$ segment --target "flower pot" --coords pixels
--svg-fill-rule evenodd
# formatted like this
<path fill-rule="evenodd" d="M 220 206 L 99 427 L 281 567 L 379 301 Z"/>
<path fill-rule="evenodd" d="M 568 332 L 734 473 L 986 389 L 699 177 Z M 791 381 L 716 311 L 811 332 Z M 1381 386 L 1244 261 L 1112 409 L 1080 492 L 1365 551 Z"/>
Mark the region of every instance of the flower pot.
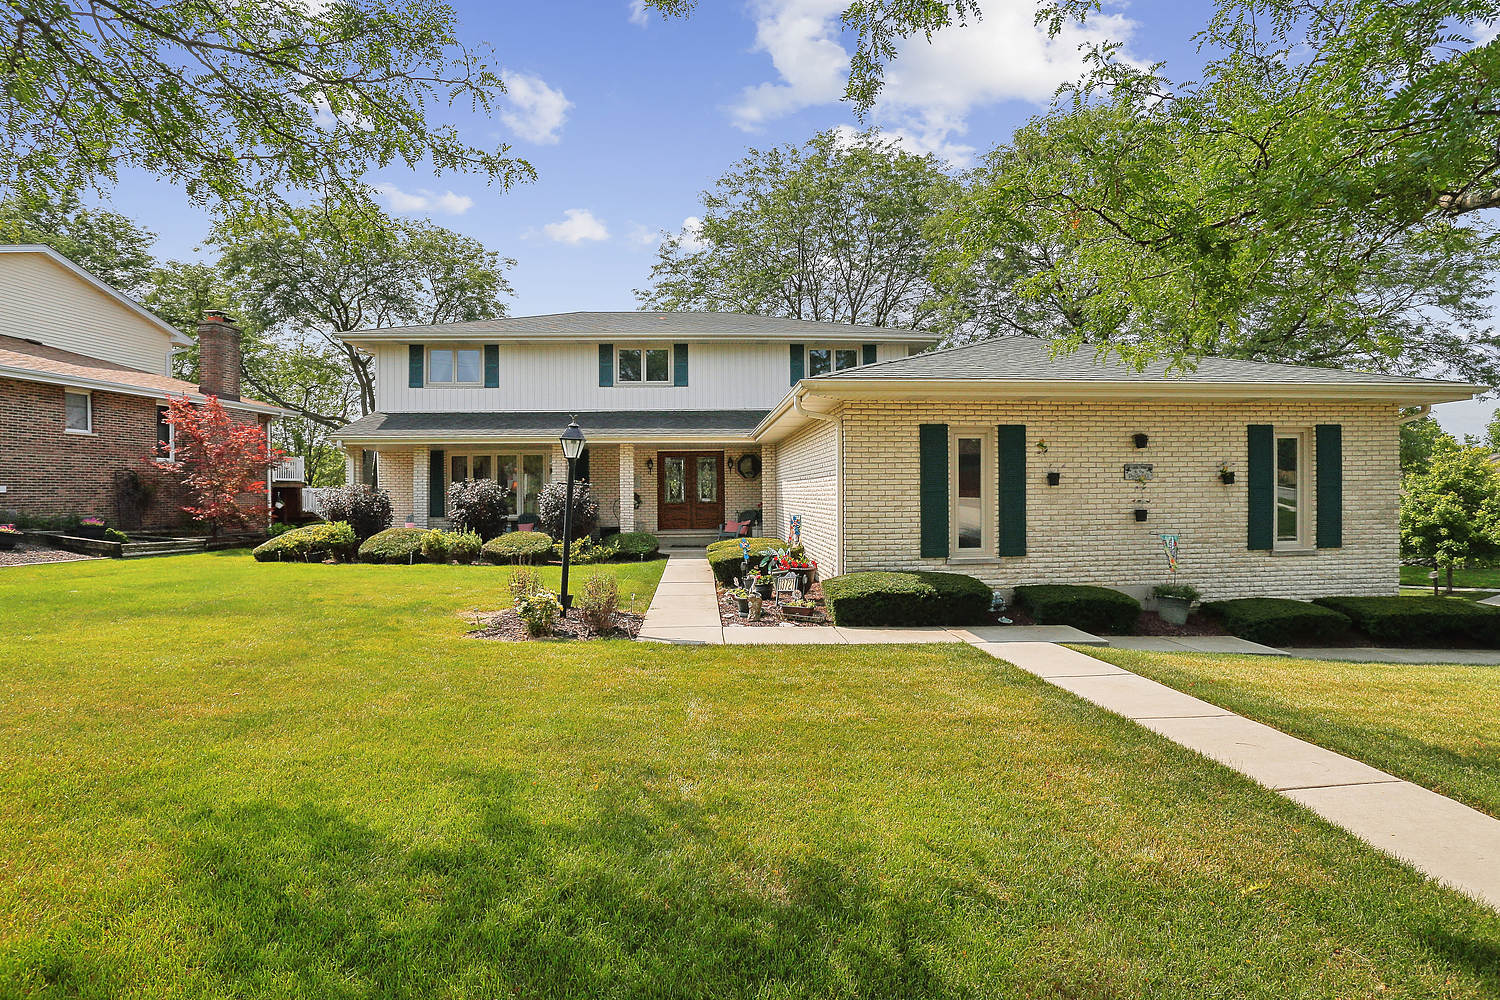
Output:
<path fill-rule="evenodd" d="M 103 539 L 105 536 L 106 526 L 102 525 L 80 525 L 73 533 L 75 537 L 91 539 Z"/>
<path fill-rule="evenodd" d="M 814 607 L 783 606 L 781 610 L 784 618 L 791 620 L 816 621 L 822 620 L 823 613 L 821 608 Z"/>
<path fill-rule="evenodd" d="M 1235 473 L 1231 471 L 1232 472 L 1221 472 L 1219 476 L 1221 483 L 1227 485 L 1235 483 Z"/>
<path fill-rule="evenodd" d="M 1140 522 L 1145 522 L 1148 518 L 1148 510 L 1143 508 L 1136 508 L 1133 513 L 1135 521 Z"/>
<path fill-rule="evenodd" d="M 1049 486 L 1056 486 L 1060 484 L 1060 472 L 1048 472 L 1046 476 L 1046 481 Z"/>
<path fill-rule="evenodd" d="M 1192 602 L 1184 598 L 1170 597 L 1158 597 L 1156 600 L 1158 613 L 1163 620 L 1173 625 L 1185 625 L 1187 621 Z"/>
<path fill-rule="evenodd" d="M 798 589 L 805 594 L 811 584 L 814 572 L 812 568 L 808 567 L 806 568 L 794 568 L 790 570 L 796 577 Z"/>
<path fill-rule="evenodd" d="M 738 615 L 747 618 L 749 614 L 750 602 L 748 598 L 734 598 Z"/>
<path fill-rule="evenodd" d="M 23 536 L 18 533 L 4 532 L 0 532 L 0 551 L 6 551 L 14 549 Z"/>
<path fill-rule="evenodd" d="M 752 588 L 755 593 L 759 595 L 762 600 L 770 600 L 772 597 L 774 584 L 770 579 L 763 582 L 759 582 Z"/>

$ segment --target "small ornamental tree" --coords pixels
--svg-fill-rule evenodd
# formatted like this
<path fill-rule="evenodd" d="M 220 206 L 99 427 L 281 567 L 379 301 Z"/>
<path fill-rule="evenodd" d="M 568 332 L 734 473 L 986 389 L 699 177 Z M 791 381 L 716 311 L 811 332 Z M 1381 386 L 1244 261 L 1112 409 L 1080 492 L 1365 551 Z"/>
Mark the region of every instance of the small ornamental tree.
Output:
<path fill-rule="evenodd" d="M 180 508 L 194 519 L 208 524 L 214 538 L 225 528 L 266 528 L 270 514 L 266 485 L 268 472 L 285 454 L 269 446 L 265 429 L 257 423 L 242 423 L 230 415 L 215 396 L 209 395 L 205 403 L 196 404 L 183 397 L 169 399 L 165 418 L 173 433 L 172 447 L 159 444 L 156 459 L 170 459 L 166 464 L 156 466 L 180 479 L 188 493 L 191 503 Z"/>
<path fill-rule="evenodd" d="M 543 486 L 538 495 L 538 516 L 543 530 L 555 539 L 563 540 L 567 487 L 565 481 L 553 481 Z M 589 482 L 585 480 L 578 480 L 574 482 L 572 512 L 570 525 L 572 540 L 591 535 L 597 526 L 598 506 L 591 493 Z"/>
<path fill-rule="evenodd" d="M 1410 473 L 1404 478 L 1400 517 L 1401 544 L 1404 555 L 1446 570 L 1448 592 L 1452 593 L 1454 564 L 1469 559 L 1489 559 L 1500 555 L 1500 478 L 1486 448 L 1440 443 L 1431 457 L 1428 471 Z"/>
<path fill-rule="evenodd" d="M 451 484 L 447 493 L 448 510 L 451 523 L 460 531 L 474 532 L 487 541 L 504 533 L 511 510 L 512 490 L 495 480 L 457 480 Z"/>

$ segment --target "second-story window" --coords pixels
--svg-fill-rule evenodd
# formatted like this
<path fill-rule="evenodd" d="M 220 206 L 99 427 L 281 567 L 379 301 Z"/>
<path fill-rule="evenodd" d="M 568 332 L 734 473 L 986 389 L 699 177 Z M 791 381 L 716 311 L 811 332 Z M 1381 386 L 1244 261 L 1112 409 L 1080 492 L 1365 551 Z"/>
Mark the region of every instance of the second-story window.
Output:
<path fill-rule="evenodd" d="M 859 366 L 859 349 L 852 347 L 810 347 L 808 351 L 807 372 L 809 377 L 852 368 Z"/>
<path fill-rule="evenodd" d="M 478 347 L 434 347 L 428 349 L 427 380 L 428 385 L 479 385 L 483 379 L 482 349 Z"/>
<path fill-rule="evenodd" d="M 620 384 L 669 384 L 672 379 L 670 348 L 664 347 L 622 347 L 617 350 L 618 380 Z"/>

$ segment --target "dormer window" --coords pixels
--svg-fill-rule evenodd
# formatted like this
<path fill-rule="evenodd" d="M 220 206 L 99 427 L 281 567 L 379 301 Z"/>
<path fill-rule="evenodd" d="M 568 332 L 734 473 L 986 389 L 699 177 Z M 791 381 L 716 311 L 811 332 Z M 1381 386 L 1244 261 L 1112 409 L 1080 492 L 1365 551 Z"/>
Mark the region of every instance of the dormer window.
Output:
<path fill-rule="evenodd" d="M 622 384 L 670 384 L 672 380 L 671 361 L 671 350 L 667 347 L 620 347 L 617 352 L 618 382 Z"/>
<path fill-rule="evenodd" d="M 482 349 L 478 347 L 457 346 L 453 347 L 430 347 L 427 353 L 427 385 L 480 385 L 483 380 L 483 366 Z"/>
<path fill-rule="evenodd" d="M 859 348 L 852 347 L 812 346 L 808 348 L 807 373 L 809 377 L 827 374 L 834 371 L 841 371 L 859 366 Z"/>

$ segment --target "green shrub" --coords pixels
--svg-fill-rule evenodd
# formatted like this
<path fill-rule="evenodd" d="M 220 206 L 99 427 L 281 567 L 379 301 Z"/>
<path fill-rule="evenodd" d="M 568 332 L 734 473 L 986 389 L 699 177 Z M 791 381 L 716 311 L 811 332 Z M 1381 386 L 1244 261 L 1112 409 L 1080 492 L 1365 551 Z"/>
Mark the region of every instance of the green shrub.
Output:
<path fill-rule="evenodd" d="M 329 521 L 343 521 L 349 524 L 361 542 L 390 527 L 393 515 L 389 495 L 386 491 L 358 485 L 323 488 L 320 492 L 323 513 Z"/>
<path fill-rule="evenodd" d="M 535 637 L 550 635 L 562 613 L 562 607 L 556 595 L 546 590 L 541 590 L 519 599 L 515 609 L 530 636 Z"/>
<path fill-rule="evenodd" d="M 470 531 L 448 532 L 446 540 L 449 557 L 458 563 L 467 565 L 473 562 L 478 558 L 482 548 L 483 541 L 478 533 Z"/>
<path fill-rule="evenodd" d="M 491 562 L 501 564 L 511 563 L 528 564 L 543 560 L 551 555 L 554 541 L 545 533 L 536 531 L 526 532 L 517 531 L 498 536 L 484 543 L 482 549 L 483 558 Z"/>
<path fill-rule="evenodd" d="M 1371 596 L 1367 597 L 1328 597 L 1316 599 L 1315 603 L 1345 615 L 1372 639 L 1380 643 L 1418 647 L 1427 642 L 1472 642 L 1487 646 L 1500 646 L 1500 608 L 1453 598 L 1425 596 Z"/>
<path fill-rule="evenodd" d="M 604 562 L 614 557 L 615 551 L 613 547 L 606 543 L 595 544 L 588 536 L 574 539 L 569 556 L 570 565 L 586 565 Z M 553 554 L 559 561 L 562 557 L 563 544 L 559 541 L 552 548 Z"/>
<path fill-rule="evenodd" d="M 424 532 L 421 537 L 419 549 L 422 556 L 426 561 L 437 563 L 447 562 L 449 555 L 449 541 L 450 533 L 439 529 L 431 529 Z"/>
<path fill-rule="evenodd" d="M 284 522 L 276 522 L 271 525 L 268 531 L 268 537 L 274 538 L 293 530 L 296 530 L 297 525 Z"/>
<path fill-rule="evenodd" d="M 641 531 L 639 532 L 623 532 L 610 537 L 606 541 L 614 550 L 618 558 L 642 560 L 652 557 L 659 551 L 659 539 L 652 533 Z"/>
<path fill-rule="evenodd" d="M 130 539 L 124 532 L 114 528 L 106 528 L 104 535 L 105 539 L 114 542 L 123 544 L 129 543 Z"/>
<path fill-rule="evenodd" d="M 539 573 L 534 569 L 528 566 L 518 566 L 513 570 L 508 582 L 508 589 L 511 596 L 513 605 L 518 605 L 525 599 L 543 590 L 543 584 Z"/>
<path fill-rule="evenodd" d="M 1141 604 L 1134 598 L 1113 589 L 1097 586 L 1055 585 L 1030 585 L 1015 587 L 1015 600 L 1038 624 L 1067 624 L 1091 633 L 1126 634 L 1133 629 L 1141 611 Z"/>
<path fill-rule="evenodd" d="M 256 561 L 281 561 L 285 560 L 308 561 L 329 556 L 343 560 L 352 559 L 358 543 L 352 528 L 346 522 L 324 522 L 293 529 L 268 540 L 251 551 Z"/>
<path fill-rule="evenodd" d="M 1346 616 L 1329 608 L 1303 601 L 1275 598 L 1248 598 L 1204 603 L 1203 610 L 1217 617 L 1229 633 L 1251 641 L 1273 646 L 1326 643 L 1334 640 L 1351 628 L 1351 622 Z"/>
<path fill-rule="evenodd" d="M 707 548 L 707 558 L 711 569 L 717 581 L 724 586 L 732 586 L 735 578 L 742 575 L 740 539 L 724 539 L 710 544 Z M 751 538 L 742 540 L 748 543 L 753 568 L 759 555 L 766 552 L 790 548 L 786 542 L 772 538 Z"/>
<path fill-rule="evenodd" d="M 992 606 L 993 595 L 989 586 L 977 579 L 961 574 L 930 572 L 859 572 L 834 577 L 821 584 L 825 601 L 835 624 L 843 626 L 907 626 L 976 624 L 985 620 Z"/>
<path fill-rule="evenodd" d="M 360 561 L 371 563 L 410 563 L 421 561 L 423 540 L 428 531 L 420 528 L 392 527 L 374 534 L 360 545 L 358 552 Z"/>
<path fill-rule="evenodd" d="M 586 577 L 578 597 L 578 606 L 586 624 L 595 635 L 601 635 L 612 629 L 619 602 L 618 583 L 613 574 L 608 572 L 594 572 Z"/>

